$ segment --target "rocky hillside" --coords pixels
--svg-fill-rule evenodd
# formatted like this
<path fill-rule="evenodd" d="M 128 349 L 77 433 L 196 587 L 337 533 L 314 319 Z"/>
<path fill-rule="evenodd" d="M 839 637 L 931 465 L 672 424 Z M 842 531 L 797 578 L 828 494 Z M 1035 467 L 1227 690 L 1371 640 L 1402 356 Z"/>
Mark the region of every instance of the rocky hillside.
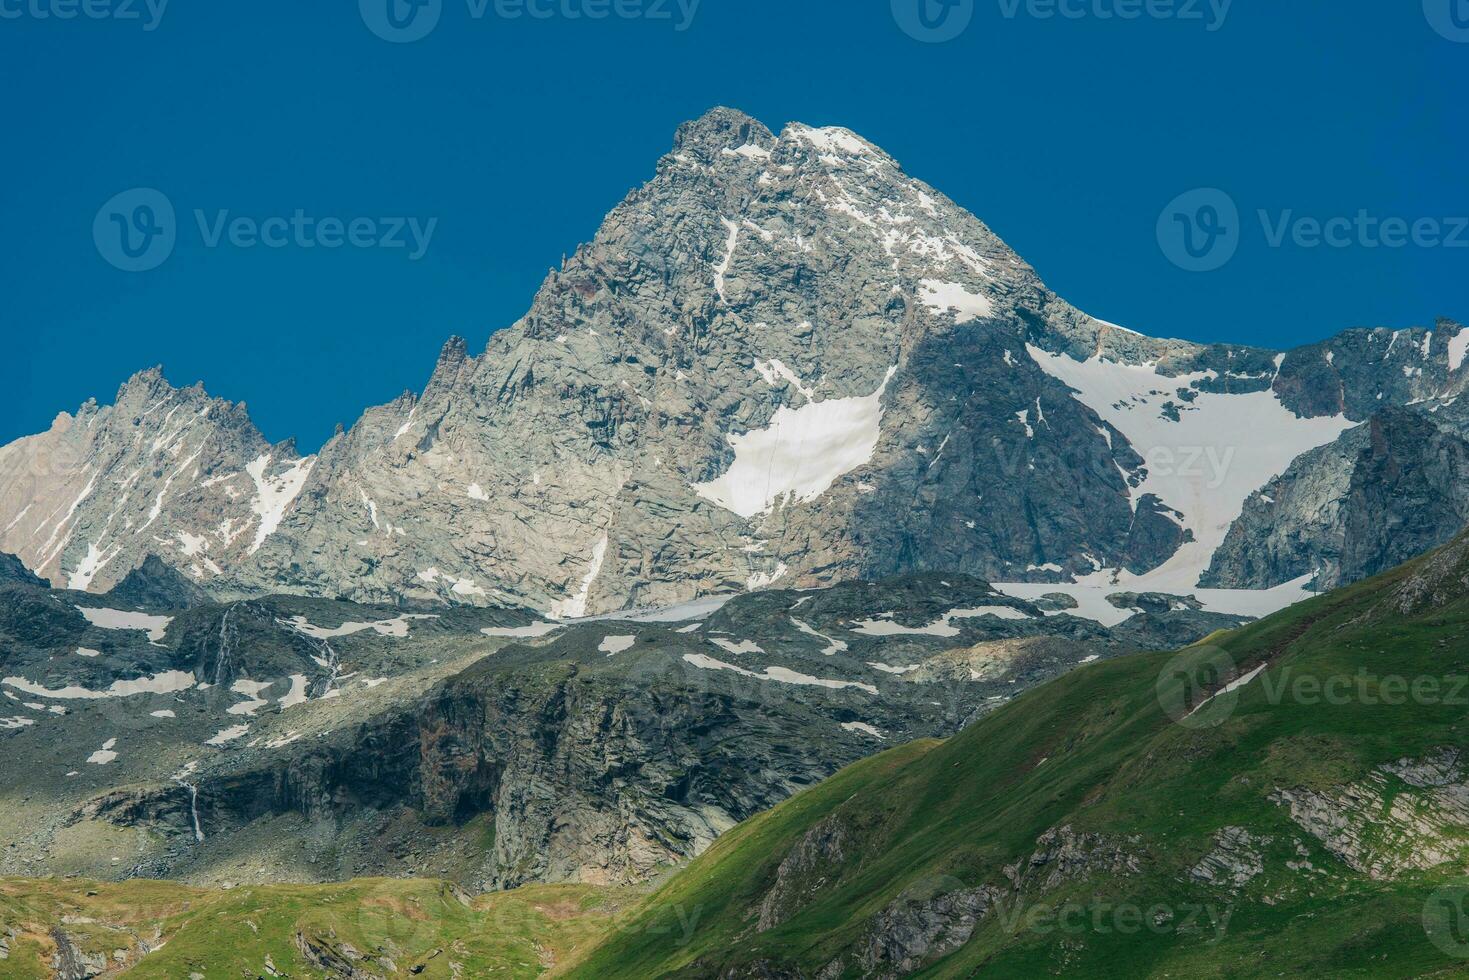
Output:
<path fill-rule="evenodd" d="M 0 543 L 54 583 L 105 591 L 154 553 L 221 597 L 289 592 L 370 602 L 521 603 L 560 618 L 771 587 L 811 587 L 927 570 L 968 574 L 993 582 L 1103 583 L 1187 595 L 1198 586 L 1253 493 L 1386 407 L 1409 408 L 1431 422 L 1464 391 L 1469 333 L 1447 321 L 1430 330 L 1358 331 L 1291 353 L 1150 339 L 1072 309 L 979 220 L 850 131 L 793 124 L 778 135 L 744 114 L 721 108 L 681 128 L 654 176 L 608 215 L 595 237 L 550 274 L 523 319 L 496 333 L 478 357 L 458 338 L 447 343 L 424 391 L 371 410 L 312 458 L 265 444 L 239 407 L 168 387 L 155 372 L 133 378 L 111 406 L 60 416 L 51 431 L 0 450 Z M 1337 560 L 1330 531 L 1298 534 L 1300 524 L 1343 498 L 1309 499 L 1273 515 L 1248 513 L 1210 580 L 1234 589 L 1281 586 L 1324 569 L 1332 582 L 1402 556 L 1390 547 Z M 1243 568 L 1238 555 L 1266 539 L 1300 541 L 1263 564 Z M 1304 481 L 1326 494 L 1351 492 L 1338 474 Z M 1441 544 L 1437 524 L 1412 539 Z"/>
<path fill-rule="evenodd" d="M 1177 654 L 1137 654 L 1090 664 L 1004 703 L 946 742 L 919 738 L 853 764 L 769 811 L 749 818 L 653 891 L 607 885 L 536 886 L 477 897 L 441 879 L 199 888 L 174 883 L 0 880 L 0 960 L 19 976 L 584 977 L 1460 976 L 1469 954 L 1460 920 L 1469 857 L 1469 740 L 1465 729 L 1465 652 L 1469 651 L 1469 537 L 1376 580 L 1295 607 Z M 595 634 L 554 640 L 561 656 L 541 659 L 533 648 L 505 648 L 437 688 L 417 733 L 400 725 L 391 739 L 379 727 L 371 762 L 366 754 L 325 763 L 330 737 L 313 731 L 298 763 L 276 768 L 274 777 L 222 778 L 218 760 L 171 806 L 147 785 L 105 798 L 146 832 L 95 837 L 101 825 L 90 810 L 58 832 L 75 856 L 89 840 L 96 863 L 140 853 L 149 839 L 201 854 L 191 872 L 234 873 L 211 843 L 253 806 L 259 828 L 236 851 L 259 858 L 291 826 L 272 806 L 327 810 L 346 801 L 362 810 L 402 785 L 390 770 L 421 751 L 419 783 L 439 814 L 471 810 L 512 783 L 529 820 L 503 830 L 559 861 L 608 830 L 607 816 L 585 808 L 585 786 L 600 781 L 647 860 L 675 837 L 669 820 L 689 798 L 714 799 L 712 775 L 744 794 L 774 773 L 810 764 L 802 745 L 834 726 L 832 714 L 813 728 L 821 704 L 787 710 L 763 688 L 792 686 L 767 665 L 761 679 L 707 666 L 711 653 L 684 653 L 691 677 L 746 677 L 752 683 L 736 692 L 713 682 L 697 690 L 645 657 L 639 682 L 663 711 L 664 721 L 594 705 L 607 676 L 565 684 L 574 664 L 591 665 L 570 648 L 603 633 L 603 661 L 679 652 L 661 632 L 704 633 L 719 656 L 753 674 L 760 656 L 742 638 L 774 611 L 820 648 L 810 651 L 830 677 L 850 668 L 837 645 L 875 631 L 893 639 L 908 617 L 852 620 L 874 595 L 946 608 L 928 580 L 847 587 L 800 598 L 774 592 L 733 603 L 692 631 L 689 625 L 585 623 Z M 438 822 L 400 814 L 364 836 L 388 861 L 412 854 L 416 871 L 507 866 L 500 863 L 502 824 L 472 821 L 451 849 Z M 319 873 L 320 865 L 367 851 L 351 824 L 321 822 L 292 855 L 297 879 Z M 923 660 L 915 679 L 956 668 L 997 679 L 996 652 L 1024 639 L 986 641 Z M 547 722 L 545 737 L 516 741 L 522 764 L 492 746 L 508 738 L 498 722 L 517 711 Z M 873 717 L 874 701 L 833 690 L 826 708 Z M 722 712 L 728 694 L 761 722 L 736 732 Z M 555 788 L 564 789 L 566 821 L 548 819 L 540 807 Z M 675 732 L 686 731 L 712 764 L 687 764 Z M 410 647 L 417 626 L 363 631 Z M 540 663 L 560 693 L 544 698 L 533 679 Z M 627 753 L 656 745 L 665 752 L 653 767 Z M 941 615 L 929 624 L 962 627 L 970 617 Z M 264 754 L 235 771 L 264 772 Z M 189 817 L 188 791 L 198 788 L 197 817 Z"/>
<path fill-rule="evenodd" d="M 1083 668 L 1007 704 L 948 742 L 915 742 L 871 758 L 733 831 L 656 893 L 575 974 L 588 977 L 1204 976 L 1458 976 L 1469 953 L 1461 923 L 1469 840 L 1469 744 L 1464 693 L 1469 665 L 1469 540 L 1468 536 L 1423 560 L 1175 654 L 1127 657 Z M 696 911 L 701 925 L 692 934 L 672 928 Z"/>
<path fill-rule="evenodd" d="M 107 597 L 48 590 L 22 573 L 0 585 L 0 837 L 0 874 L 81 874 L 95 878 L 167 878 L 201 883 L 328 882 L 366 875 L 441 876 L 475 892 L 536 882 L 637 883 L 703 851 L 725 830 L 887 745 L 945 734 L 1080 663 L 1175 645 L 1241 622 L 1162 596 L 1117 593 L 1106 626 L 1059 597 L 1020 601 L 967 577 L 922 575 L 802 593 L 780 590 L 616 620 L 552 624 L 525 610 L 470 606 L 406 610 L 286 596 L 215 604 L 195 600 L 175 573 L 150 560 Z"/>

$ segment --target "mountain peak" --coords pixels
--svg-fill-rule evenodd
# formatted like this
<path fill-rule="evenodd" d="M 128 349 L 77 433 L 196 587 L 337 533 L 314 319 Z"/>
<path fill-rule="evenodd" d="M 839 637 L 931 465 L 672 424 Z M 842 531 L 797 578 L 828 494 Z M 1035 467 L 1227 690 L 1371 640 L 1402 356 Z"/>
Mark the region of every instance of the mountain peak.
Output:
<path fill-rule="evenodd" d="M 697 119 L 687 122 L 680 126 L 676 134 L 673 152 L 699 155 L 706 158 L 715 157 L 724 150 L 752 144 L 767 147 L 775 141 L 775 136 L 765 125 L 742 111 L 725 107 L 716 107 Z"/>
<path fill-rule="evenodd" d="M 155 365 L 135 373 L 120 386 L 114 404 L 121 403 L 129 394 L 139 394 L 146 398 L 174 393 L 176 389 L 165 378 L 163 365 Z"/>

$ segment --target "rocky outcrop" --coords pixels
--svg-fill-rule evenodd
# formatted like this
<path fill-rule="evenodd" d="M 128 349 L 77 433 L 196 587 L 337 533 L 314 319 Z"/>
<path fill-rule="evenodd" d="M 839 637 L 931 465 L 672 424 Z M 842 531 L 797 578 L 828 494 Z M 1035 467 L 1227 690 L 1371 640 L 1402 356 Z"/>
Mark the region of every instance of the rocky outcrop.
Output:
<path fill-rule="evenodd" d="M 1383 615 L 1412 615 L 1425 609 L 1445 606 L 1469 594 L 1469 532 L 1427 557 L 1418 564 L 1382 605 Z"/>
<path fill-rule="evenodd" d="M 973 888 L 950 876 L 921 879 L 871 919 L 854 957 L 863 976 L 894 978 L 909 976 L 965 945 L 976 930 L 991 914 L 1020 911 L 1021 902 L 1042 896 L 1066 884 L 1103 874 L 1126 876 L 1141 873 L 1140 837 L 1121 842 L 1098 834 L 1079 833 L 1068 825 L 1049 829 L 1036 840 L 1035 851 L 1002 869 L 1009 887 L 984 884 Z M 831 976 L 843 976 L 841 959 L 830 965 Z"/>
<path fill-rule="evenodd" d="M 1438 426 L 1431 415 L 1417 409 L 1389 409 L 1376 412 L 1366 425 L 1347 432 L 1334 443 L 1301 456 L 1285 474 L 1252 496 L 1215 558 L 1204 583 L 1223 588 L 1268 588 L 1311 575 L 1320 589 L 1333 588 L 1375 575 L 1448 542 L 1469 523 L 1469 440 Z"/>
<path fill-rule="evenodd" d="M 817 893 L 829 884 L 829 879 L 839 873 L 845 859 L 849 833 L 840 813 L 835 813 L 814 825 L 785 857 L 777 868 L 775 881 L 761 902 L 757 930 L 763 932 L 777 927 L 797 912 Z"/>
<path fill-rule="evenodd" d="M 984 919 L 1006 899 L 1005 892 L 992 887 L 964 888 L 953 878 L 927 879 L 910 888 L 872 919 L 869 930 L 855 957 L 860 965 L 862 976 L 878 978 L 904 977 L 964 946 Z"/>
<path fill-rule="evenodd" d="M 1426 870 L 1463 859 L 1469 827 L 1469 781 L 1458 749 L 1442 749 L 1422 759 L 1404 759 L 1378 767 L 1361 780 L 1324 793 L 1306 789 L 1276 789 L 1269 798 L 1276 804 L 1288 808 L 1291 819 L 1351 868 L 1379 880 L 1390 880 L 1412 870 Z"/>
<path fill-rule="evenodd" d="M 205 592 L 155 555 L 149 555 L 141 566 L 129 572 L 120 583 L 107 592 L 107 598 L 111 602 L 138 609 L 169 611 L 186 609 L 203 604 L 207 599 Z"/>
<path fill-rule="evenodd" d="M 1006 867 L 1003 872 L 1017 891 L 1046 893 L 1068 882 L 1081 880 L 1099 872 L 1122 876 L 1141 872 L 1140 839 L 1116 840 L 1100 834 L 1076 832 L 1069 824 L 1048 829 L 1036 840 L 1036 848 L 1029 857 Z"/>
<path fill-rule="evenodd" d="M 60 925 L 52 928 L 50 935 L 56 950 L 52 957 L 51 967 L 57 980 L 90 980 L 107 972 L 110 964 L 105 953 L 86 953 Z"/>
<path fill-rule="evenodd" d="M 1214 849 L 1189 870 L 1188 878 L 1199 883 L 1219 886 L 1236 891 L 1249 883 L 1264 871 L 1261 849 L 1273 842 L 1270 837 L 1258 837 L 1243 827 L 1232 826 L 1222 828 L 1214 834 Z"/>

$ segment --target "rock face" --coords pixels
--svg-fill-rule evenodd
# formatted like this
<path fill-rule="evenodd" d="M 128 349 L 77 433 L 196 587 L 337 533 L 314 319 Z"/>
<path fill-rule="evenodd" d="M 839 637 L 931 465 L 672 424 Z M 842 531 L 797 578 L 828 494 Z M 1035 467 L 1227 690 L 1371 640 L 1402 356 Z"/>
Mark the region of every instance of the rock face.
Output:
<path fill-rule="evenodd" d="M 289 444 L 271 448 L 251 423 L 244 406 L 209 398 L 201 386 L 174 390 L 155 369 L 137 375 L 120 388 L 113 406 L 84 405 L 75 416 L 61 414 L 47 433 L 23 439 L 0 450 L 0 550 L 15 554 L 33 571 L 57 585 L 79 590 L 106 591 L 155 553 L 200 581 L 212 581 L 225 569 L 251 557 L 274 531 L 311 467 Z"/>
<path fill-rule="evenodd" d="M 1362 780 L 1323 793 L 1307 789 L 1277 789 L 1270 800 L 1288 809 L 1291 819 L 1354 870 L 1379 880 L 1390 880 L 1413 870 L 1427 870 L 1464 859 L 1465 833 L 1469 828 L 1469 784 L 1458 749 L 1446 748 L 1420 759 L 1407 758 L 1380 766 Z"/>
<path fill-rule="evenodd" d="M 834 814 L 817 823 L 783 859 L 777 869 L 775 882 L 761 903 L 757 929 L 764 932 L 777 927 L 803 908 L 810 898 L 829 884 L 829 879 L 839 873 L 846 858 L 845 850 L 850 847 L 849 834 L 842 815 Z"/>
<path fill-rule="evenodd" d="M 595 237 L 549 275 L 524 318 L 496 334 L 478 357 L 457 337 L 445 346 L 425 391 L 371 410 L 310 459 L 264 443 L 239 407 L 168 387 L 155 371 L 132 379 L 110 409 L 89 405 L 43 434 L 0 449 L 0 544 L 54 582 L 103 592 L 154 553 L 220 596 L 285 591 L 374 602 L 523 603 L 562 618 L 771 586 L 823 586 L 846 579 L 942 569 L 999 581 L 1055 581 L 1096 574 L 1145 591 L 1192 591 L 1250 494 L 1385 405 L 1449 406 L 1465 386 L 1463 330 L 1359 331 L 1290 354 L 1151 339 L 1093 319 L 1062 301 L 984 224 L 850 131 L 793 124 L 777 135 L 746 115 L 720 108 L 683 127 L 652 178 L 609 215 Z M 1326 532 L 1278 560 L 1293 568 L 1331 549 Z M 1301 484 L 1325 495 L 1350 491 L 1339 466 Z M 1223 580 L 1272 581 L 1229 556 L 1217 571 Z M 1288 521 L 1265 532 L 1252 514 L 1241 536 L 1300 537 Z M 1375 559 L 1341 560 L 1344 577 Z"/>
<path fill-rule="evenodd" d="M 1242 620 L 1187 609 L 1135 614 L 1113 630 L 1073 614 L 1047 615 L 970 577 L 930 574 L 802 592 L 773 589 L 694 609 L 647 612 L 640 619 L 551 624 L 525 610 L 465 606 L 416 612 L 292 596 L 166 605 L 176 574 L 150 563 L 107 597 L 47 589 L 31 580 L 0 581 L 0 741 L 8 764 L 0 774 L 0 794 L 15 802 L 0 812 L 0 874 L 55 873 L 241 882 L 432 874 L 479 890 L 540 882 L 640 883 L 703 851 L 727 829 L 887 746 L 956 732 L 962 725 L 1080 663 L 1166 645 L 1180 632 L 1194 639 Z M 762 915 L 772 924 L 801 904 L 844 845 L 846 829 L 834 825 L 789 862 L 784 885 Z M 120 834 L 137 835 L 127 865 L 109 863 L 114 850 L 90 844 Z"/>
<path fill-rule="evenodd" d="M 990 886 L 944 890 L 933 883 L 925 882 L 910 891 L 872 918 L 864 945 L 857 957 L 863 976 L 889 978 L 909 976 L 919 971 L 923 965 L 935 961 L 964 946 L 982 921 L 1009 897 L 1004 891 Z M 840 963 L 835 963 L 830 975 L 841 976 Z"/>
<path fill-rule="evenodd" d="M 1451 431 L 1439 428 L 1428 414 L 1406 409 L 1385 409 L 1331 444 L 1301 456 L 1284 475 L 1254 493 L 1214 559 L 1204 584 L 1227 588 L 1267 588 L 1314 574 L 1319 588 L 1330 589 L 1375 575 L 1452 540 L 1469 522 L 1469 442 Z"/>
<path fill-rule="evenodd" d="M 109 601 L 141 609 L 176 610 L 189 608 L 206 602 L 206 595 L 203 590 L 156 556 L 149 555 L 141 566 L 132 571 L 116 586 L 106 594 Z"/>
<path fill-rule="evenodd" d="M 1214 838 L 1215 848 L 1189 871 L 1189 877 L 1196 882 L 1236 889 L 1245 886 L 1265 870 L 1260 848 L 1273 843 L 1270 837 L 1258 837 L 1245 828 L 1230 825 L 1217 831 Z"/>

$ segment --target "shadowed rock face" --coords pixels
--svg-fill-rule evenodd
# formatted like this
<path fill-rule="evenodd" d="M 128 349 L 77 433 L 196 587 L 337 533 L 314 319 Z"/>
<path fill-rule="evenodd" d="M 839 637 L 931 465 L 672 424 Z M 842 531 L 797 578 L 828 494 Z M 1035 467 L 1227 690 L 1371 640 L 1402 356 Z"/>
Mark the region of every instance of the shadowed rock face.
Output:
<path fill-rule="evenodd" d="M 1304 455 L 1283 476 L 1254 494 L 1215 559 L 1206 583 L 1228 588 L 1266 588 L 1315 573 L 1320 588 L 1333 588 L 1375 575 L 1449 541 L 1469 523 L 1469 441 L 1437 426 L 1430 415 L 1404 409 L 1385 409 L 1332 444 Z"/>
<path fill-rule="evenodd" d="M 918 738 L 942 736 L 1079 663 L 1195 640 L 1241 621 L 1141 595 L 1118 599 L 1138 612 L 1113 629 L 1074 615 L 1052 615 L 968 577 L 944 573 L 850 582 L 823 591 L 768 590 L 734 599 L 698 620 L 667 610 L 646 621 L 593 621 L 553 626 L 523 610 L 470 607 L 413 612 L 293 596 L 142 610 L 120 600 L 0 582 L 0 742 L 9 765 L 0 774 L 0 835 L 15 845 L 0 851 L 0 874 L 46 872 L 209 881 L 329 880 L 360 875 L 443 875 L 481 889 L 544 881 L 636 882 L 699 853 L 732 826 L 874 752 Z M 93 843 L 143 833 L 123 864 Z"/>
<path fill-rule="evenodd" d="M 241 407 L 168 386 L 156 370 L 135 376 L 107 409 L 90 404 L 44 433 L 0 450 L 0 544 L 55 583 L 104 592 L 153 553 L 219 597 L 284 591 L 373 602 L 523 603 L 567 617 L 772 585 L 814 587 L 851 578 L 936 570 L 971 573 L 994 581 L 1058 580 L 1104 568 L 1144 574 L 1188 546 L 1198 522 L 1233 521 L 1244 497 L 1198 504 L 1189 493 L 1160 496 L 1143 489 L 1159 470 L 1154 420 L 1184 425 L 1211 396 L 1267 396 L 1286 417 L 1360 421 L 1385 406 L 1449 407 L 1466 382 L 1451 322 L 1433 331 L 1355 331 L 1291 354 L 1151 339 L 1093 319 L 1062 301 L 984 224 L 854 133 L 792 124 L 778 135 L 745 114 L 722 108 L 683 126 L 652 178 L 610 213 L 594 238 L 549 274 L 523 319 L 493 335 L 479 357 L 458 337 L 446 343 L 424 391 L 372 409 L 312 458 L 264 442 Z M 1140 368 L 1157 375 L 1148 398 L 1128 395 L 1132 418 L 1119 430 L 1108 389 L 1079 393 L 1036 360 L 1037 352 Z M 1220 447 L 1226 463 L 1272 433 L 1246 427 Z M 1273 574 L 1218 570 L 1221 579 L 1270 580 Z M 1320 480 L 1320 493 L 1346 492 L 1341 481 Z M 1320 560 L 1326 542 L 1301 549 Z"/>
<path fill-rule="evenodd" d="M 150 554 L 142 565 L 132 571 L 116 586 L 106 594 L 109 601 L 140 609 L 176 610 L 190 608 L 206 601 L 206 595 L 202 589 L 156 556 Z"/>

